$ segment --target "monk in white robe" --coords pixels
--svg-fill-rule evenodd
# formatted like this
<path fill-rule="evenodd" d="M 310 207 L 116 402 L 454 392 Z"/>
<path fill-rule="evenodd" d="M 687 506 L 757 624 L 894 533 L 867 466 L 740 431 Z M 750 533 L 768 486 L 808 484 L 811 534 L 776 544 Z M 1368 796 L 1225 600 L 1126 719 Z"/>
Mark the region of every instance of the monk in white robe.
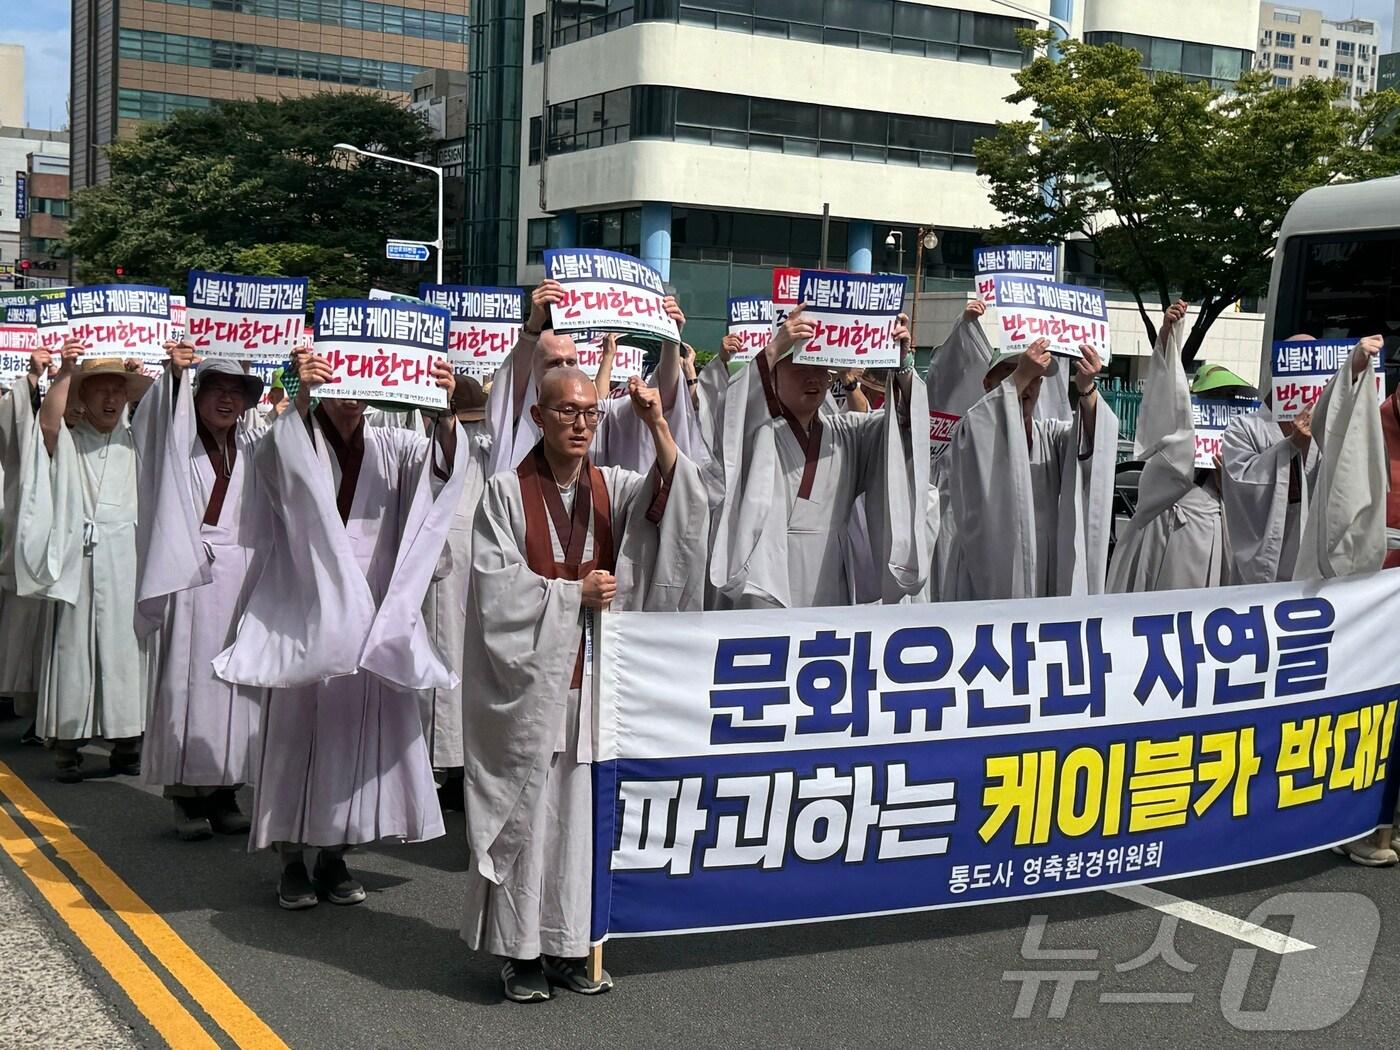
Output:
<path fill-rule="evenodd" d="M 316 906 L 319 892 L 335 905 L 357 904 L 365 899 L 365 888 L 347 872 L 346 849 L 380 840 L 423 841 L 444 833 L 416 692 L 455 685 L 453 673 L 427 637 L 421 608 L 461 494 L 466 449 L 455 420 L 447 415 L 431 439 L 409 429 L 365 427 L 361 400 L 325 399 L 312 411 L 311 394 L 333 374 L 324 357 L 302 351 L 297 359 L 301 383 L 294 412 L 285 412 L 258 445 L 255 469 L 276 516 L 264 552 L 268 560 L 252 591 L 233 644 L 215 660 L 215 670 L 225 681 L 269 690 L 263 707 L 250 850 L 277 848 L 283 863 L 277 902 L 288 911 Z M 456 382 L 444 363 L 434 368 L 435 379 L 449 394 Z M 303 855 L 310 846 L 320 850 L 309 876 Z"/>
<path fill-rule="evenodd" d="M 424 618 L 428 635 L 450 670 L 461 680 L 454 686 L 424 690 L 418 694 L 426 741 L 437 783 L 441 807 L 461 810 L 463 754 L 462 725 L 463 691 L 474 688 L 473 676 L 464 666 L 466 604 L 470 584 L 473 521 L 484 490 L 492 440 L 485 420 L 485 394 L 477 379 L 458 375 L 451 407 L 461 429 L 466 451 L 462 489 L 442 553 L 424 601 Z"/>
<path fill-rule="evenodd" d="M 20 504 L 15 551 L 16 582 L 20 595 L 48 598 L 41 654 L 36 732 L 54 749 L 59 781 L 73 783 L 83 779 L 81 748 L 93 738 L 111 741 L 110 770 L 121 775 L 139 775 L 141 738 L 145 725 L 148 678 L 144 649 L 135 631 L 137 496 L 136 454 L 126 409 L 152 382 L 114 358 L 83 361 L 83 343 L 69 339 L 62 349 L 62 366 L 41 406 L 38 427 L 22 451 Z M 63 424 L 70 398 L 83 405 L 83 419 L 70 429 Z"/>
<path fill-rule="evenodd" d="M 544 437 L 518 469 L 491 477 L 475 521 L 466 664 L 476 676 L 475 688 L 465 695 L 466 825 L 471 854 L 462 935 L 470 946 L 505 958 L 502 977 L 506 998 L 523 1003 L 548 999 L 552 983 L 587 995 L 610 989 L 612 978 L 590 979 L 585 968 L 590 932 L 593 707 L 592 620 L 600 609 L 675 611 L 698 609 L 702 596 L 705 497 L 697 468 L 675 447 L 656 392 L 634 378 L 629 384 L 630 401 L 651 432 L 658 459 L 649 476 L 592 464 L 587 456 L 599 418 L 596 390 L 577 369 L 555 369 L 544 380 L 532 414 Z"/>
<path fill-rule="evenodd" d="M 250 819 L 238 809 L 236 790 L 254 779 L 261 689 L 230 684 L 215 676 L 212 662 L 231 642 L 256 561 L 255 544 L 269 533 L 271 511 L 257 491 L 253 452 L 265 428 L 255 411 L 264 384 L 232 360 L 208 360 L 197 369 L 192 343 L 170 344 L 166 373 L 142 400 L 132 419 L 137 451 L 141 519 L 138 540 L 138 630 L 145 635 L 160 631 L 159 666 L 144 745 L 143 779 L 172 799 L 177 836 L 186 841 L 248 832 Z"/>
<path fill-rule="evenodd" d="M 944 342 L 933 352 L 925 379 L 930 421 L 930 479 L 926 518 L 926 530 L 931 566 L 927 582 L 919 599 L 930 602 L 939 601 L 956 530 L 948 493 L 950 478 L 947 438 L 943 443 L 934 443 L 932 431 L 936 425 L 942 434 L 952 427 L 985 395 L 983 379 L 995 355 L 982 326 L 986 304 L 979 298 L 970 301 Z"/>
<path fill-rule="evenodd" d="M 1137 425 L 1134 457 L 1144 463 L 1134 515 L 1117 540 L 1109 570 L 1108 591 L 1114 593 L 1216 587 L 1226 583 L 1227 557 L 1220 496 L 1215 471 L 1195 470 L 1195 429 L 1189 386 L 1180 358 L 1187 304 L 1180 300 L 1167 310 L 1149 364 Z"/>
<path fill-rule="evenodd" d="M 832 379 L 829 369 L 795 363 L 790 354 L 796 346 L 814 333 L 801 308 L 792 311 L 770 344 L 726 389 L 721 447 L 724 493 L 717 510 L 709 575 L 718 608 L 796 608 L 851 604 L 852 594 L 843 547 L 856 498 L 866 494 L 865 513 L 879 598 L 888 604 L 920 590 L 929 570 L 925 528 L 929 460 L 926 404 L 922 384 L 913 384 L 911 371 L 891 370 L 887 380 L 887 408 L 881 413 L 826 413 Z M 907 353 L 908 324 L 902 317 L 894 335 Z"/>
<path fill-rule="evenodd" d="M 0 402 L 0 469 L 3 473 L 3 487 L 0 491 L 0 695 L 12 698 L 15 714 L 33 722 L 37 700 L 40 640 L 40 630 L 46 613 L 43 600 L 22 597 L 18 595 L 15 574 L 15 538 L 20 502 L 21 452 L 33 440 L 40 379 L 50 367 L 51 352 L 41 349 L 33 352 L 28 376 L 18 379 Z"/>
<path fill-rule="evenodd" d="M 493 377 L 488 398 L 487 414 L 492 440 L 492 456 L 487 475 L 516 468 L 537 444 L 541 435 L 530 408 L 536 403 L 538 384 L 550 369 L 560 367 L 578 368 L 578 353 L 572 336 L 553 331 L 550 307 L 564 296 L 562 284 L 548 278 L 533 289 L 531 311 L 515 347 Z M 695 410 L 686 392 L 677 343 L 664 342 L 655 380 L 672 433 L 682 451 L 695 461 L 702 461 L 703 449 L 699 444 Z M 624 418 L 618 421 L 615 435 L 607 420 L 616 401 L 608 397 L 611 362 L 594 381 L 604 422 L 599 426 L 598 443 L 603 454 L 597 457 L 598 463 L 640 470 L 652 460 L 647 431 Z M 673 295 L 663 301 L 669 317 L 682 329 L 686 319 Z"/>
<path fill-rule="evenodd" d="M 1073 362 L 1078 403 L 1073 422 L 1039 418 L 1035 411 L 1043 379 L 1059 366 L 1042 338 L 1021 354 L 998 354 L 983 380 L 987 394 L 963 416 L 953 433 L 948 457 L 948 497 L 954 528 L 941 595 L 943 601 L 1098 594 L 1104 591 L 1119 421 L 1095 387 L 1103 362 L 1092 347 L 1081 346 L 1081 357 Z"/>

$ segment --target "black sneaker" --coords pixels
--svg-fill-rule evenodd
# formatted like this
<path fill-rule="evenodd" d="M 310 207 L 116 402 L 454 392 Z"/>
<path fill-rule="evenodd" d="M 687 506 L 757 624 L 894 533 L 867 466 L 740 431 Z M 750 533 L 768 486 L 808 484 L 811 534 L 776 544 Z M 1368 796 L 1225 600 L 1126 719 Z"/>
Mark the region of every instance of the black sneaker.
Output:
<path fill-rule="evenodd" d="M 297 861 L 285 866 L 278 884 L 278 905 L 285 910 L 302 910 L 314 907 L 319 903 L 316 890 L 308 876 L 303 862 Z"/>
<path fill-rule="evenodd" d="M 251 826 L 251 819 L 240 811 L 237 803 L 235 789 L 231 788 L 220 788 L 205 799 L 205 812 L 213 831 L 223 835 L 233 835 L 246 834 Z"/>
<path fill-rule="evenodd" d="M 35 721 L 31 721 L 20 737 L 20 744 L 24 746 L 42 746 L 43 742 L 36 732 L 37 724 Z"/>
<path fill-rule="evenodd" d="M 69 754 L 61 754 L 56 760 L 57 768 L 56 779 L 61 783 L 71 784 L 83 781 L 84 775 L 82 768 L 83 756 L 76 751 Z"/>
<path fill-rule="evenodd" d="M 125 776 L 139 776 L 141 772 L 141 757 L 139 753 L 121 753 L 113 752 L 109 757 L 109 767 L 112 775 Z"/>
<path fill-rule="evenodd" d="M 317 889 L 324 894 L 331 903 L 338 905 L 353 905 L 363 902 L 366 898 L 366 893 L 362 885 L 350 875 L 342 856 L 330 855 L 323 851 L 319 854 L 313 870 L 313 880 Z"/>
<path fill-rule="evenodd" d="M 504 997 L 513 1002 L 525 1004 L 549 1001 L 552 995 L 551 987 L 539 959 L 529 960 L 519 960 L 507 959 L 503 966 L 501 974 Z"/>
<path fill-rule="evenodd" d="M 588 972 L 587 959 L 577 959 L 557 957 L 545 955 L 542 959 L 544 973 L 551 983 L 580 994 L 591 995 L 609 992 L 614 986 L 614 981 L 605 969 L 600 980 L 596 981 L 589 977 Z"/>
<path fill-rule="evenodd" d="M 200 799 L 191 797 L 173 797 L 175 829 L 179 838 L 183 841 L 195 841 L 211 837 L 212 832 L 209 820 L 205 817 Z"/>

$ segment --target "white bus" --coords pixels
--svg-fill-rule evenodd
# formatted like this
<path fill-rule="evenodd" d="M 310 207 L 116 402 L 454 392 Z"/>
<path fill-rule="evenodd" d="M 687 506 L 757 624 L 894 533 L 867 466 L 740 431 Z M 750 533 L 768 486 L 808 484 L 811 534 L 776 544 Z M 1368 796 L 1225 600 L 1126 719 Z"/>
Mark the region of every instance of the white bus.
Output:
<path fill-rule="evenodd" d="M 1396 346 L 1400 344 L 1400 176 L 1317 188 L 1304 192 L 1287 212 L 1275 251 L 1262 350 L 1265 370 L 1272 341 L 1305 332 L 1318 338 L 1353 338 L 1379 333 L 1386 339 L 1387 387 L 1395 386 L 1397 362 Z"/>

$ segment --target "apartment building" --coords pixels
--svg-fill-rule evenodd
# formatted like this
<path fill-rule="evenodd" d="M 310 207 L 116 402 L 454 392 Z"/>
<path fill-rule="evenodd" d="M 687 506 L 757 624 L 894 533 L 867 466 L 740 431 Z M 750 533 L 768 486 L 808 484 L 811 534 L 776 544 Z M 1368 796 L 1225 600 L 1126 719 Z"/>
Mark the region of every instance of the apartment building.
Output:
<path fill-rule="evenodd" d="M 1271 70 L 1276 86 L 1287 87 L 1309 78 L 1334 79 L 1344 84 L 1344 94 L 1338 103 L 1354 107 L 1364 95 L 1377 89 L 1381 44 L 1379 26 L 1375 21 L 1358 18 L 1335 20 L 1327 18 L 1321 10 L 1266 3 L 1261 3 L 1259 17 L 1258 68 Z"/>

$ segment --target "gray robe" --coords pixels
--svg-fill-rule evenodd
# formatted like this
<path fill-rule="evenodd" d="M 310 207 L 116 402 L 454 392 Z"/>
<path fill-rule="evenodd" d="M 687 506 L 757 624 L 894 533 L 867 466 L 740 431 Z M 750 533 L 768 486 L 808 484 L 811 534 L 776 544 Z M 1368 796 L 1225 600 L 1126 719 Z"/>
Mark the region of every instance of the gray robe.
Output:
<path fill-rule="evenodd" d="M 32 439 L 36 425 L 30 384 L 26 377 L 20 377 L 0 402 L 0 508 L 0 695 L 13 697 L 17 715 L 32 716 L 35 712 L 38 684 L 40 633 L 45 615 L 44 603 L 40 599 L 20 597 L 17 591 L 14 558 L 15 537 L 20 503 L 21 452 Z"/>
<path fill-rule="evenodd" d="M 897 379 L 891 375 L 886 412 L 863 414 L 821 413 L 811 468 L 802 444 L 770 394 L 762 361 L 756 361 L 732 379 L 727 391 L 721 443 L 724 487 L 715 522 L 709 577 L 719 608 L 792 608 L 849 605 L 852 598 L 843 549 L 854 504 L 866 493 L 865 513 L 880 599 L 893 604 L 921 590 L 929 568 L 925 518 L 928 495 L 928 443 L 927 408 L 922 384 L 913 383 L 906 415 L 890 409 Z"/>
<path fill-rule="evenodd" d="M 1221 456 L 1224 474 L 1223 499 L 1224 522 L 1230 553 L 1229 583 L 1237 584 L 1269 583 L 1293 579 L 1302 532 L 1306 524 L 1310 495 L 1318 469 L 1317 442 L 1310 442 L 1305 456 L 1301 456 L 1292 441 L 1284 436 L 1267 405 L 1232 420 L 1223 435 Z M 1290 473 L 1294 462 L 1299 463 L 1296 500 L 1290 500 Z"/>
<path fill-rule="evenodd" d="M 144 649 L 135 632 L 137 492 L 136 454 L 129 424 L 124 419 L 110 433 L 102 434 L 86 422 L 60 429 L 53 456 L 48 453 L 40 426 L 35 426 L 22 451 L 20 507 L 16 532 L 15 567 L 18 593 L 48 599 L 43 627 L 36 732 L 45 739 L 77 741 L 98 737 L 114 740 L 141 736 L 145 726 L 148 672 Z"/>
<path fill-rule="evenodd" d="M 1103 593 L 1111 518 L 1118 421 L 1102 395 L 1096 398 L 1095 432 L 1091 446 L 1083 433 L 1082 413 L 1076 412 L 1073 421 L 1033 419 L 1029 449 L 1018 393 L 1010 378 L 968 410 L 957 426 L 948 453 L 948 499 L 954 526 L 940 596 L 942 600 L 979 600 Z"/>
<path fill-rule="evenodd" d="M 571 688 L 585 633 L 580 582 L 542 577 L 531 569 L 526 556 L 526 509 L 518 473 L 511 471 L 490 478 L 476 517 L 467 626 L 467 665 L 477 670 L 478 683 L 464 703 L 466 828 L 471 857 L 461 935 L 472 947 L 519 959 L 548 954 L 576 957 L 587 953 L 591 861 L 591 786 L 587 768 L 593 757 L 592 663 L 585 658 L 580 688 Z M 697 467 L 682 455 L 665 492 L 655 478 L 612 467 L 600 467 L 610 509 L 618 591 L 614 606 L 620 610 L 683 611 L 699 609 L 703 587 L 704 491 Z M 563 549 L 552 521 L 547 521 L 554 557 L 563 561 Z M 591 561 L 596 535 L 592 516 L 583 561 Z"/>
<path fill-rule="evenodd" d="M 1135 513 L 1118 538 L 1110 566 L 1107 589 L 1112 593 L 1215 587 L 1225 584 L 1226 561 L 1221 501 L 1212 481 L 1196 486 L 1194 420 L 1186 374 L 1180 363 L 1184 323 L 1173 326 L 1167 339 L 1159 338 L 1150 361 L 1135 436 L 1134 458 L 1144 463 Z"/>
<path fill-rule="evenodd" d="M 215 468 L 198 434 L 189 375 L 173 382 L 168 372 L 145 394 L 133 418 L 140 494 L 140 527 L 138 539 L 138 631 L 160 633 L 159 658 L 143 752 L 142 780 L 161 786 L 218 787 L 251 783 L 255 775 L 259 713 L 263 689 L 229 684 L 214 674 L 213 659 L 231 643 L 247 589 L 255 576 L 256 542 L 268 535 L 271 511 L 257 494 L 254 460 L 256 442 L 265 428 L 242 421 L 234 427 L 235 461 L 216 524 L 203 523 L 215 486 Z"/>
<path fill-rule="evenodd" d="M 462 680 L 452 687 L 423 690 L 417 693 L 426 741 L 434 770 L 457 769 L 463 766 L 462 715 L 463 691 L 474 688 L 474 675 L 464 668 L 466 607 L 471 575 L 473 521 L 487 481 L 485 470 L 492 446 L 486 422 L 461 423 L 467 446 L 462 492 L 450 525 L 446 542 L 423 603 L 424 618 L 429 637 L 449 668 Z"/>
<path fill-rule="evenodd" d="M 252 591 L 234 642 L 215 661 L 216 672 L 226 681 L 270 689 L 264 707 L 250 850 L 283 842 L 332 847 L 391 838 L 417 842 L 444 834 L 415 691 L 454 686 L 456 678 L 428 639 L 422 615 L 423 600 L 461 494 L 468 448 L 461 435 L 445 482 L 433 465 L 439 454 L 424 436 L 402 429 L 362 427 L 363 457 L 344 523 L 336 506 L 342 469 L 319 425 L 289 411 L 273 426 L 256 451 L 256 468 L 275 513 L 266 564 Z"/>

